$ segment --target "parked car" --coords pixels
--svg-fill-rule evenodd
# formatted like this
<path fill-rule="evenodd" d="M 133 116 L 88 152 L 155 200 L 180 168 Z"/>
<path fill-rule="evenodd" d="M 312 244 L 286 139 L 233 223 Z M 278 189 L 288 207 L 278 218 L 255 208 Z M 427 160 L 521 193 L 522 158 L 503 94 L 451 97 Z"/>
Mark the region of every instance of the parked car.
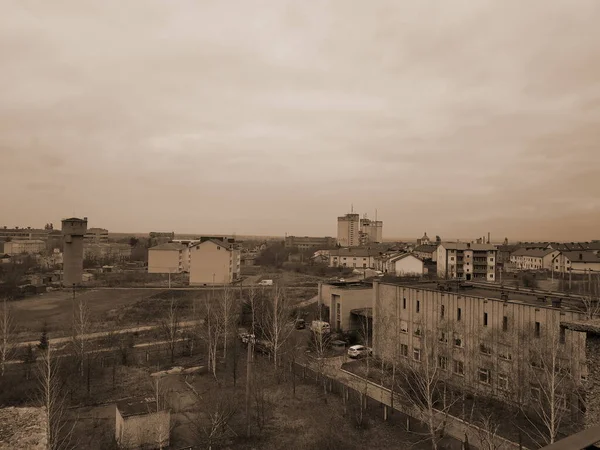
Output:
<path fill-rule="evenodd" d="M 345 282 L 345 279 L 344 278 L 340 278 L 339 277 L 338 282 Z"/>
<path fill-rule="evenodd" d="M 351 358 L 359 358 L 365 356 L 372 356 L 372 349 L 364 346 L 362 345 L 355 345 L 348 348 L 348 356 Z"/>
<path fill-rule="evenodd" d="M 297 330 L 304 329 L 306 328 L 306 324 L 304 319 L 298 318 L 295 322 L 295 327 Z"/>
<path fill-rule="evenodd" d="M 326 334 L 331 332 L 331 328 L 329 323 L 327 322 L 322 321 L 318 320 L 314 320 L 311 324 L 311 330 L 316 333 L 324 333 Z"/>
<path fill-rule="evenodd" d="M 273 280 L 271 279 L 267 279 L 269 280 L 261 280 L 258 284 L 261 286 L 272 286 L 273 284 Z"/>

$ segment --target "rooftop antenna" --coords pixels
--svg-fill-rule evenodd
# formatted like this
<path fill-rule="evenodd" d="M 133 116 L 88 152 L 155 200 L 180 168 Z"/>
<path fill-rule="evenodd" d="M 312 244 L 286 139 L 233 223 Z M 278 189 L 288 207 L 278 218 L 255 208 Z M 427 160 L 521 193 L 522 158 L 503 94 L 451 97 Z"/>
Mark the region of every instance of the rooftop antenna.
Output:
<path fill-rule="evenodd" d="M 353 204 L 351 204 L 351 214 L 353 214 Z"/>

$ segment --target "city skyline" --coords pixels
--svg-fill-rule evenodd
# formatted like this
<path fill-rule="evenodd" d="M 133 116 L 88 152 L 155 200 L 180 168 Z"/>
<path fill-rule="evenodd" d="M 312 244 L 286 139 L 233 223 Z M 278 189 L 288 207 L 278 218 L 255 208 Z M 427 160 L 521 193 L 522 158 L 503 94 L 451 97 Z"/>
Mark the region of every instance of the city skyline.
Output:
<path fill-rule="evenodd" d="M 476 236 L 489 232 L 500 239 L 595 240 L 600 218 L 598 123 L 600 118 L 599 3 L 593 0 L 518 3 L 457 1 L 449 3 L 379 1 L 360 4 L 337 1 L 316 5 L 280 0 L 261 0 L 260 5 L 223 1 L 169 3 L 132 0 L 124 10 L 121 2 L 109 1 L 89 5 L 67 0 L 29 7 L 21 2 L 6 2 L 0 22 L 0 56 L 4 64 L 0 76 L 0 191 L 11 194 L 3 197 L 3 218 L 13 224 L 33 224 L 72 216 L 89 216 L 93 225 L 124 232 L 172 230 L 182 233 L 213 229 L 228 234 L 282 235 L 335 235 L 335 217 L 346 213 L 352 201 L 356 210 L 375 213 L 385 222 L 384 238 L 409 235 Z"/>

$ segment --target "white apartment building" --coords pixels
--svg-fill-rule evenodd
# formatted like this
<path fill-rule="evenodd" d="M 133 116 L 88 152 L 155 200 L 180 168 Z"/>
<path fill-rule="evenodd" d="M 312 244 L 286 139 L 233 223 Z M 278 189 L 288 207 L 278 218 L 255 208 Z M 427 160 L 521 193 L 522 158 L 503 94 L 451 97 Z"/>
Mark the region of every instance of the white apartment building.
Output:
<path fill-rule="evenodd" d="M 379 254 L 379 252 L 371 249 L 353 248 L 343 248 L 341 249 L 329 251 L 329 267 L 342 267 L 370 269 L 375 268 L 376 258 Z"/>
<path fill-rule="evenodd" d="M 448 279 L 457 278 L 461 278 L 468 280 L 495 281 L 496 259 L 497 248 L 491 244 L 463 243 L 460 242 L 456 243 L 442 242 L 437 249 L 437 272 L 439 277 Z"/>
<path fill-rule="evenodd" d="M 46 245 L 45 241 L 32 239 L 34 240 L 14 240 L 4 243 L 4 253 L 9 255 L 30 254 L 37 254 L 42 252 L 46 249 Z"/>
<path fill-rule="evenodd" d="M 179 243 L 164 243 L 151 248 L 148 251 L 148 273 L 179 273 L 189 271 L 189 252 L 187 246 Z"/>
<path fill-rule="evenodd" d="M 241 253 L 239 249 L 235 248 L 235 245 L 227 240 L 207 239 L 190 247 L 190 268 L 189 285 L 215 285 L 228 284 L 232 283 L 238 279 L 240 275 L 241 265 Z"/>
<path fill-rule="evenodd" d="M 524 270 L 543 270 L 545 269 L 550 270 L 556 257 L 560 252 L 551 248 L 545 249 L 532 249 L 520 248 L 513 252 L 510 257 L 510 262 L 514 264 L 517 269 Z"/>
<path fill-rule="evenodd" d="M 337 244 L 343 247 L 356 247 L 360 245 L 360 235 L 361 231 L 360 226 L 360 219 L 359 214 L 353 214 L 337 217 L 338 226 L 337 231 Z"/>

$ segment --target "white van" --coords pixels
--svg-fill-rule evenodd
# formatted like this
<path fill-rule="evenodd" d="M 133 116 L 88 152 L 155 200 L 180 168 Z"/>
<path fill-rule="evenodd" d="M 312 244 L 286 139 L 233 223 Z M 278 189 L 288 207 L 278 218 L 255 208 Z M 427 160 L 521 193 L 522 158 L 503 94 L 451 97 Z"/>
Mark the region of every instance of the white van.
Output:
<path fill-rule="evenodd" d="M 267 280 L 261 280 L 258 284 L 262 286 L 272 286 L 273 284 L 273 280 L 269 279 Z"/>
<path fill-rule="evenodd" d="M 318 320 L 314 320 L 311 324 L 311 330 L 316 333 L 322 333 L 326 334 L 331 332 L 331 328 L 329 323 L 327 322 Z"/>

